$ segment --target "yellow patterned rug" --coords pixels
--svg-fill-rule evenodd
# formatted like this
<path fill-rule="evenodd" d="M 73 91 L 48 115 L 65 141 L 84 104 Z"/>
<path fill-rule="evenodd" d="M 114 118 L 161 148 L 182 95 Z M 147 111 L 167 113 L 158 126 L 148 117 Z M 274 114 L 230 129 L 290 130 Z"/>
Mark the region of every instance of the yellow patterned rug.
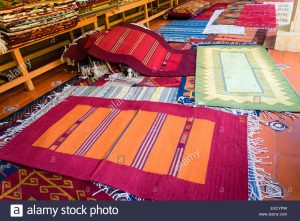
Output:
<path fill-rule="evenodd" d="M 277 111 L 283 111 L 300 112 L 300 98 L 268 54 L 265 48 L 261 46 L 203 46 L 197 48 L 197 56 L 195 97 L 197 105 L 215 106 L 236 108 L 262 110 Z"/>

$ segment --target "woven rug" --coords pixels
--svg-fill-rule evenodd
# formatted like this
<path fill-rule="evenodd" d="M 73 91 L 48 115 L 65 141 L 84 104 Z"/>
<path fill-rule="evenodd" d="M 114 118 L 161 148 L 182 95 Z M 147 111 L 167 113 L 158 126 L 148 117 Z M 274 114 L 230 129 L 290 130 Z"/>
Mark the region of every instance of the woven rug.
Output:
<path fill-rule="evenodd" d="M 240 35 L 220 34 L 211 34 L 205 39 L 190 39 L 189 42 L 194 45 L 203 45 L 212 44 L 227 45 L 225 44 L 232 45 L 230 44 L 239 45 L 263 45 L 267 35 L 268 30 L 264 29 L 254 29 L 246 28 L 245 31 L 245 35 Z"/>
<path fill-rule="evenodd" d="M 179 87 L 177 97 L 177 101 L 178 103 L 187 104 L 194 104 L 195 98 L 195 77 L 191 76 L 187 77 L 182 77 L 181 83 Z"/>
<path fill-rule="evenodd" d="M 274 111 L 283 111 L 300 112 L 300 98 L 277 67 L 263 46 L 204 46 L 197 49 L 196 93 L 195 94 L 196 104 L 202 105 L 213 106 L 229 107 L 245 109 L 265 110 Z"/>
<path fill-rule="evenodd" d="M 16 0 L 11 3 L 7 3 L 7 1 L 0 3 L 0 9 L 5 6 L 13 9 L 4 9 L 0 10 L 0 33 L 10 48 L 13 47 L 19 46 L 45 36 L 53 34 L 53 29 L 57 32 L 69 29 L 77 25 L 78 21 L 78 8 L 75 0 L 67 0 L 65 1 L 41 1 L 21 1 L 18 5 Z M 28 3 L 33 3 L 35 2 L 39 2 L 35 4 L 25 4 Z"/>
<path fill-rule="evenodd" d="M 5 118 L 0 120 L 0 148 L 9 140 L 13 138 L 31 123 L 38 119 L 42 114 L 47 112 L 52 107 L 56 105 L 60 97 L 70 93 L 64 89 L 69 85 L 80 85 L 82 86 L 100 84 L 96 79 L 81 79 L 77 76 L 49 92 L 12 114 Z M 26 172 L 35 176 L 35 172 L 31 169 L 22 167 L 0 160 L 0 181 L 3 181 L 4 185 L 9 185 L 2 189 L 2 199 L 11 199 L 14 195 L 16 200 L 17 197 L 23 200 L 32 199 L 41 200 L 47 198 L 47 193 L 37 193 L 36 190 L 41 187 L 41 185 L 30 187 L 26 185 L 29 183 L 23 183 L 24 179 L 19 179 L 17 171 L 21 168 L 31 172 Z M 141 199 L 123 191 L 98 183 L 96 183 L 97 188 L 95 193 L 89 192 L 88 188 L 85 196 L 97 200 L 106 199 L 102 193 L 104 192 L 115 200 L 128 201 L 136 201 Z M 70 197 L 76 198 L 76 196 L 72 194 L 77 187 L 79 188 L 84 185 L 87 186 L 91 184 L 83 181 L 83 185 L 78 181 L 74 180 L 75 184 L 74 190 L 72 190 L 68 187 L 65 195 L 69 195 Z M 18 192 L 20 189 L 24 189 L 23 185 L 28 193 L 22 194 Z M 43 171 L 44 174 L 48 174 L 50 176 L 58 176 L 60 175 L 53 174 Z M 63 176 L 62 180 L 72 180 L 74 179 L 68 178 Z M 35 193 L 34 197 L 30 195 L 31 191 Z M 88 193 L 95 194 L 92 198 Z M 96 196 L 99 192 L 101 196 Z M 82 194 L 82 199 L 85 197 Z M 17 189 L 13 188 L 17 187 Z"/>
<path fill-rule="evenodd" d="M 157 31 L 159 33 L 164 37 L 166 41 L 171 42 L 185 42 L 190 39 L 192 38 L 199 39 L 203 39 L 207 37 L 208 36 L 203 34 L 203 31 L 206 26 L 208 22 L 209 21 L 203 20 L 175 20 L 161 28 Z"/>
<path fill-rule="evenodd" d="M 76 87 L 71 87 L 67 93 L 73 96 L 96 97 L 109 98 L 113 98 L 117 99 L 121 101 L 126 100 L 137 100 L 152 101 L 172 103 L 176 102 L 176 97 L 178 92 L 178 88 L 153 87 L 125 87 L 111 86 L 93 87 L 80 86 Z M 119 101 L 115 103 L 112 104 L 118 105 Z"/>
<path fill-rule="evenodd" d="M 218 10 L 224 9 L 228 4 L 229 3 L 217 3 L 211 7 L 198 15 L 193 18 L 193 20 L 209 20 L 215 11 Z"/>
<path fill-rule="evenodd" d="M 230 34 L 241 35 L 245 35 L 245 28 L 243 27 L 239 27 L 234 25 L 230 25 L 226 24 L 227 25 L 221 24 L 214 24 L 215 22 L 218 18 L 223 12 L 225 10 L 216 10 L 210 19 L 208 23 L 203 32 L 203 34 Z"/>
<path fill-rule="evenodd" d="M 140 101 L 124 101 L 115 109 L 110 105 L 118 100 L 87 97 L 71 97 L 55 107 L 24 130 L 16 137 L 0 150 L 0 155 L 2 159 L 48 171 L 55 172 L 84 180 L 91 180 L 103 183 L 126 191 L 143 198 L 160 200 L 181 199 L 217 199 L 246 200 L 248 195 L 247 169 L 247 118 L 204 108 L 194 108 L 180 105 Z M 168 143 L 164 142 L 166 137 L 172 137 Z"/>
<path fill-rule="evenodd" d="M 125 25 L 121 25 L 109 30 L 95 33 L 77 40 L 76 44 L 71 45 L 64 55 L 66 57 L 77 61 L 85 59 L 89 55 L 101 60 L 118 63 L 123 63 L 134 69 L 136 71 L 144 75 L 156 77 L 159 76 L 177 76 L 193 75 L 195 72 L 195 60 L 196 54 L 194 50 L 178 50 L 173 48 L 164 40 L 162 36 L 155 32 L 132 24 Z"/>
<path fill-rule="evenodd" d="M 276 14 L 275 5 L 267 4 L 253 4 L 251 5 L 246 5 L 238 18 L 235 23 L 236 26 L 240 26 L 244 27 L 255 28 L 276 29 Z"/>
<path fill-rule="evenodd" d="M 167 15 L 168 18 L 171 19 L 189 19 L 197 15 L 206 9 L 210 6 L 210 2 L 209 1 L 201 0 L 187 0 L 189 1 L 184 1 L 184 2 L 178 5 L 171 9 L 170 10 Z"/>
<path fill-rule="evenodd" d="M 113 200 L 110 196 L 104 192 L 102 192 L 93 196 L 93 194 L 100 190 L 99 188 L 90 182 L 78 180 L 73 178 L 34 169 L 28 168 L 21 168 L 16 172 L 8 177 L 0 183 L 1 186 L 0 191 L 0 200 L 79 200 Z"/>

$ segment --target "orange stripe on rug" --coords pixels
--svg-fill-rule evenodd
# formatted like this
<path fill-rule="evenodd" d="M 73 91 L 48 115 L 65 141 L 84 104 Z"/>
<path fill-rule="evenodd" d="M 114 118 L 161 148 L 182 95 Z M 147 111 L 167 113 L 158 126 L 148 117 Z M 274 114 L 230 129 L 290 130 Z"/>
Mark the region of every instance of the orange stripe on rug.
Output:
<path fill-rule="evenodd" d="M 180 166 L 179 171 L 177 177 L 182 179 L 201 184 L 205 184 L 207 169 L 210 156 L 210 152 L 214 130 L 215 123 L 207 120 L 195 119 L 192 128 L 185 150 Z"/>
<path fill-rule="evenodd" d="M 143 170 L 150 172 L 161 174 L 167 174 L 175 152 L 178 143 L 183 129 L 186 121 L 186 118 L 169 115 L 166 120 L 158 138 L 157 139 L 147 160 Z"/>
<path fill-rule="evenodd" d="M 158 113 L 145 111 L 140 111 L 128 129 L 124 134 L 122 137 L 115 146 L 110 154 L 107 159 L 108 160 L 117 163 L 119 163 L 130 166 L 135 156 L 145 137 L 152 125 Z M 137 137 L 137 131 L 139 132 Z"/>
<path fill-rule="evenodd" d="M 34 146 L 49 148 L 51 144 L 53 144 L 59 137 L 62 134 L 70 128 L 79 119 L 89 111 L 92 107 L 87 105 L 78 105 L 74 108 L 61 119 L 48 129 L 33 145 Z"/>

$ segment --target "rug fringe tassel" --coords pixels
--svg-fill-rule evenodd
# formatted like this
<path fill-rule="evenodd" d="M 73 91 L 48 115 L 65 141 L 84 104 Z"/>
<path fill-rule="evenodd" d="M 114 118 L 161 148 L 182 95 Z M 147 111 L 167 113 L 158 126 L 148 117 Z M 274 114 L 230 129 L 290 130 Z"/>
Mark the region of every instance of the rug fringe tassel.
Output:
<path fill-rule="evenodd" d="M 90 59 L 89 63 L 91 64 L 89 65 L 79 66 L 80 71 L 80 77 L 84 79 L 91 78 L 98 79 L 102 77 L 106 74 L 108 74 L 110 73 L 110 69 L 108 67 L 106 62 L 102 61 L 94 61 Z"/>
<path fill-rule="evenodd" d="M 261 113 L 264 117 L 265 118 L 270 119 L 274 119 L 273 115 L 277 116 L 278 118 L 282 120 L 287 120 L 285 119 L 289 118 L 293 120 L 297 120 L 295 119 L 300 118 L 300 114 L 296 113 L 288 112 L 277 112 L 265 111 L 261 111 Z"/>
<path fill-rule="evenodd" d="M 265 153 L 269 153 L 267 147 L 263 147 L 264 140 L 261 138 L 255 138 L 255 135 L 257 135 L 261 129 L 260 120 L 258 116 L 253 113 L 248 113 L 248 160 L 249 168 L 253 168 L 252 174 L 249 178 L 248 184 L 249 196 L 249 200 L 262 200 L 265 198 L 273 198 L 277 197 L 282 194 L 278 192 L 272 192 L 272 193 L 265 191 L 265 188 L 274 184 L 277 184 L 272 181 L 271 174 L 268 173 L 260 166 L 266 164 L 271 164 L 271 162 L 266 162 L 269 157 L 267 156 L 263 157 L 258 155 Z M 250 182 L 256 182 L 257 191 L 254 190 L 252 185 L 250 185 Z"/>
<path fill-rule="evenodd" d="M 59 103 L 66 99 L 66 98 L 71 92 L 71 85 L 66 85 L 61 92 L 56 93 L 49 95 L 50 101 L 47 103 L 42 104 L 38 105 L 34 111 L 24 120 L 18 120 L 17 122 L 21 123 L 17 126 L 9 128 L 5 131 L 3 135 L 0 136 L 0 148 L 2 147 L 12 139 L 19 133 L 27 127 L 36 120 L 42 116 L 54 107 Z"/>
<path fill-rule="evenodd" d="M 118 189 L 114 190 L 112 189 L 108 186 L 100 183 L 94 182 L 93 182 L 99 189 L 98 191 L 92 194 L 93 197 L 100 193 L 100 192 L 104 192 L 110 196 L 116 201 L 131 201 L 130 194 L 126 192 L 117 192 L 119 191 Z M 143 199 L 139 198 L 135 198 L 140 201 Z"/>

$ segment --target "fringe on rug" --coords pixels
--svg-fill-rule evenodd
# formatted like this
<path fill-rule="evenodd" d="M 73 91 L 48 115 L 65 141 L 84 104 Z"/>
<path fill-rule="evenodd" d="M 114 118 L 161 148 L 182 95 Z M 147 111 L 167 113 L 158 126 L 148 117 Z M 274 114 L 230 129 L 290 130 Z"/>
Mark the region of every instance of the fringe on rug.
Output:
<path fill-rule="evenodd" d="M 98 191 L 92 194 L 92 196 L 94 196 L 100 193 L 100 192 L 104 192 L 110 196 L 116 201 L 133 201 L 133 197 L 135 201 L 143 201 L 143 199 L 141 198 L 136 197 L 129 194 L 130 193 L 124 192 L 122 191 L 117 189 L 113 189 L 106 185 L 100 183 L 94 182 L 93 182 L 99 189 Z"/>
<path fill-rule="evenodd" d="M 268 153 L 268 148 L 263 145 L 264 140 L 255 136 L 260 133 L 262 121 L 258 115 L 255 110 L 247 110 L 235 108 L 208 107 L 205 108 L 209 108 L 237 115 L 248 115 L 247 125 L 248 131 L 247 130 L 248 138 L 247 142 L 248 152 L 248 196 L 249 200 L 262 200 L 266 198 L 283 198 L 283 191 L 279 184 L 273 181 L 271 176 L 272 175 L 268 173 L 260 166 L 272 163 L 268 161 L 269 156 L 260 156 Z"/>
<path fill-rule="evenodd" d="M 139 73 L 134 70 L 131 68 L 125 68 L 125 70 L 122 74 L 122 72 L 116 73 L 114 73 L 108 76 L 108 78 L 106 80 L 112 81 L 119 80 L 126 82 L 128 80 L 134 79 L 139 76 Z"/>
<path fill-rule="evenodd" d="M 268 152 L 268 148 L 263 146 L 264 139 L 255 137 L 261 129 L 260 120 L 258 116 L 254 112 L 248 114 L 248 162 L 249 178 L 248 182 L 249 200 L 262 200 L 265 198 L 282 198 L 282 190 L 276 190 L 272 187 L 278 184 L 272 181 L 271 174 L 269 174 L 260 166 L 266 164 L 271 164 L 271 162 L 267 162 L 268 156 L 260 156 L 260 155 Z M 274 191 L 267 191 L 267 189 L 271 189 Z M 251 183 L 255 183 L 255 185 L 251 185 Z"/>
<path fill-rule="evenodd" d="M 234 42 L 218 41 L 210 41 L 206 42 L 194 43 L 192 41 L 192 47 L 207 45 L 247 45 L 245 46 L 250 45 L 257 45 L 257 42 L 252 42 L 248 43 L 244 42 Z"/>
<path fill-rule="evenodd" d="M 300 118 L 300 114 L 299 113 L 285 112 L 275 112 L 265 111 L 261 111 L 261 114 L 265 117 L 263 118 L 270 119 L 274 119 L 273 114 L 278 117 L 278 118 L 282 120 L 287 120 L 285 119 L 289 118 L 293 120 L 297 120 L 295 119 Z"/>
<path fill-rule="evenodd" d="M 88 65 L 80 65 L 78 62 L 78 69 L 81 74 L 80 73 L 80 77 L 84 79 L 91 78 L 98 79 L 105 75 L 106 74 L 110 74 L 110 69 L 107 64 L 107 62 L 96 60 L 92 60 L 89 56 L 88 60 L 89 60 Z"/>
<path fill-rule="evenodd" d="M 29 114 L 30 115 L 23 120 L 18 120 L 17 122 L 21 123 L 20 124 L 14 127 L 8 128 L 0 137 L 0 148 L 2 147 L 11 140 L 18 134 L 27 127 L 54 107 L 61 102 L 66 99 L 71 92 L 72 92 L 72 88 L 71 85 L 66 85 L 62 90 L 61 92 L 55 92 L 47 97 L 51 100 L 47 103 L 39 104 L 33 112 Z"/>
<path fill-rule="evenodd" d="M 7 44 L 1 37 L 1 33 L 0 36 L 0 54 L 5 54 L 7 52 L 8 48 L 7 49 Z"/>

